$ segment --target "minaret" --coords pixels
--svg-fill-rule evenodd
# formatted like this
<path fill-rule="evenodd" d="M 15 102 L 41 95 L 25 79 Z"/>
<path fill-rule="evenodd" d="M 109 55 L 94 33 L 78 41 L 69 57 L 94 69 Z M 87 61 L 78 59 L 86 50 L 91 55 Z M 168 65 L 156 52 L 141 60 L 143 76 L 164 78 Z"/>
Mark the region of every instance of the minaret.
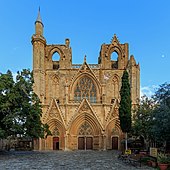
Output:
<path fill-rule="evenodd" d="M 40 13 L 40 7 L 39 9 L 37 19 L 35 22 L 35 32 L 38 36 L 39 35 L 43 36 L 43 31 L 44 25 L 43 25 Z"/>
<path fill-rule="evenodd" d="M 40 14 L 40 8 L 39 8 L 37 20 L 35 22 L 35 35 L 34 33 L 32 37 L 33 53 L 33 67 L 34 85 L 34 90 L 35 92 L 39 97 L 43 105 L 45 94 L 45 81 L 44 83 L 45 77 L 45 51 L 46 41 L 44 37 L 43 36 L 43 30 L 44 26 L 42 22 L 42 20 Z"/>

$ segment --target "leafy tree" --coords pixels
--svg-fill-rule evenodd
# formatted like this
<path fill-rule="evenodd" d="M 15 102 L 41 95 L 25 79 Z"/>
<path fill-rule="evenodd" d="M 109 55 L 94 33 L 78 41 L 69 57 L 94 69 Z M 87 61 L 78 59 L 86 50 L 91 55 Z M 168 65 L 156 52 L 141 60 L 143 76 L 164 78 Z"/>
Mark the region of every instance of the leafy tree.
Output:
<path fill-rule="evenodd" d="M 120 92 L 121 99 L 120 101 L 119 112 L 120 126 L 122 130 L 126 135 L 126 151 L 127 149 L 127 133 L 130 132 L 131 128 L 131 121 L 132 123 L 131 118 L 131 93 L 129 81 L 129 76 L 127 71 L 125 70 L 122 77 L 122 84 Z"/>
<path fill-rule="evenodd" d="M 154 97 L 157 102 L 160 106 L 167 106 L 170 110 L 170 84 L 166 83 L 165 83 L 161 85 L 160 86 L 156 92 L 155 93 Z"/>
<path fill-rule="evenodd" d="M 1 80 L 2 79 L 4 83 L 0 83 L 1 94 L 0 99 L 0 106 L 1 104 L 0 111 L 1 121 L 2 123 L 0 127 L 0 135 L 2 134 L 3 137 L 11 136 L 15 136 L 13 137 L 20 136 L 24 136 L 34 138 L 44 137 L 44 134 L 50 134 L 50 132 L 47 125 L 42 124 L 41 119 L 41 113 L 42 113 L 40 100 L 39 99 L 37 95 L 33 92 L 33 77 L 31 72 L 27 69 L 23 69 L 21 72 L 17 72 L 16 80 L 14 83 L 13 79 L 12 74 L 11 72 L 7 72 L 7 74 L 1 74 L 0 79 Z M 6 135 L 4 136 L 4 130 Z"/>
<path fill-rule="evenodd" d="M 153 116 L 153 119 L 152 126 L 150 130 L 153 135 L 153 136 L 155 140 L 156 141 L 160 143 L 166 143 L 166 141 L 170 140 L 170 110 L 167 106 L 163 106 L 165 107 L 162 107 L 155 109 Z"/>
<path fill-rule="evenodd" d="M 133 134 L 137 136 L 143 135 L 142 136 L 147 140 L 153 142 L 159 143 L 166 144 L 167 141 L 170 141 L 170 114 L 170 84 L 166 83 L 165 83 L 161 85 L 160 86 L 153 96 L 149 99 L 148 97 L 144 96 L 143 96 L 139 107 L 134 117 L 133 130 Z"/>
<path fill-rule="evenodd" d="M 0 74 L 0 137 L 3 138 L 4 138 L 10 135 L 11 129 L 12 123 L 13 125 L 12 119 L 11 121 L 7 119 L 6 118 L 7 116 L 12 115 L 13 111 L 15 108 L 15 103 L 12 103 L 12 101 L 14 101 L 15 96 L 13 92 L 14 83 L 13 79 L 12 72 L 8 70 L 6 74 Z M 5 118 L 6 119 L 6 123 L 5 120 Z"/>
<path fill-rule="evenodd" d="M 155 103 L 153 99 L 154 98 L 149 98 L 146 96 L 142 96 L 141 99 L 139 107 L 136 109 L 133 117 L 132 131 L 131 129 L 132 136 L 134 136 L 142 138 L 144 143 L 142 144 L 146 144 L 147 148 L 149 146 L 149 142 L 153 139 L 153 136 L 150 130 L 152 126 L 153 118 L 153 112 L 155 107 Z"/>
<path fill-rule="evenodd" d="M 154 96 L 155 102 L 157 103 L 157 107 L 155 107 L 153 114 L 153 118 L 152 126 L 150 130 L 154 137 L 155 141 L 162 143 L 163 142 L 165 143 L 170 140 L 170 84 L 166 83 L 165 83 L 161 85 L 160 85 L 159 89 L 156 92 Z"/>
<path fill-rule="evenodd" d="M 33 86 L 33 80 L 31 72 L 28 70 L 24 69 L 22 72 L 18 72 L 16 78 L 16 82 L 15 86 L 18 97 L 18 105 L 20 105 L 21 106 L 17 108 L 20 110 L 17 110 L 17 120 L 20 125 L 22 124 L 22 129 L 24 129 L 24 134 L 27 136 L 36 138 L 41 137 L 43 137 L 43 131 L 41 122 L 40 117 L 41 119 L 41 107 L 40 102 L 37 96 L 33 91 L 32 84 Z M 22 130 L 21 133 L 23 133 Z M 20 132 L 19 130 L 18 133 Z"/>
<path fill-rule="evenodd" d="M 5 133 L 4 129 L 3 131 L 1 127 L 0 129 L 0 139 L 3 138 L 4 138 Z"/>

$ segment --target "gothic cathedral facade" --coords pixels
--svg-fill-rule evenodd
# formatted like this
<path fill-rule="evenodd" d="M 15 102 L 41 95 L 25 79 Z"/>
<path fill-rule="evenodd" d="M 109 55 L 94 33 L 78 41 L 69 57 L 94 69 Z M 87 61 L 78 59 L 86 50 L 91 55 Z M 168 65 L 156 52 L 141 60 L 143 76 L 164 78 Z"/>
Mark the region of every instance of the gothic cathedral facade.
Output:
<path fill-rule="evenodd" d="M 88 64 L 85 56 L 83 64 L 72 64 L 72 53 L 69 39 L 65 39 L 65 44 L 48 45 L 43 35 L 43 24 L 39 13 L 35 25 L 35 33 L 32 37 L 33 53 L 33 64 L 34 88 L 35 93 L 39 96 L 42 104 L 42 122 L 48 124 L 52 135 L 40 140 L 35 144 L 35 149 L 44 150 L 65 150 L 92 149 L 97 150 L 116 149 L 120 149 L 121 141 L 124 136 L 120 128 L 118 111 L 120 99 L 121 78 L 125 69 L 128 71 L 129 75 L 131 90 L 132 107 L 138 105 L 140 94 L 140 70 L 139 66 L 132 55 L 129 57 L 128 43 L 122 44 L 120 43 L 115 34 L 110 44 L 102 44 L 98 59 L 98 64 Z M 58 53 L 60 57 L 58 60 L 53 60 L 53 54 Z M 117 53 L 117 60 L 112 59 L 112 53 Z"/>

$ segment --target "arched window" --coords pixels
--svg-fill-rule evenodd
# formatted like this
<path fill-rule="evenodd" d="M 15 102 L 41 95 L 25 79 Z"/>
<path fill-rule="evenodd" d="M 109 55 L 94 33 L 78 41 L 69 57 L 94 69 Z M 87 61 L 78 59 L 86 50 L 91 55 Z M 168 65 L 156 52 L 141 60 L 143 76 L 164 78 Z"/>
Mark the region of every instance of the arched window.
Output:
<path fill-rule="evenodd" d="M 53 69 L 59 69 L 59 65 L 60 55 L 56 52 L 55 52 L 52 57 L 53 67 Z"/>
<path fill-rule="evenodd" d="M 111 58 L 112 61 L 117 61 L 118 57 L 118 54 L 115 50 L 113 53 L 112 51 Z"/>
<path fill-rule="evenodd" d="M 96 103 L 96 88 L 93 82 L 89 77 L 85 76 L 86 77 L 82 77 L 77 83 L 74 91 L 74 101 L 77 102 L 81 101 L 84 97 L 85 98 L 91 102 L 92 103 Z"/>
<path fill-rule="evenodd" d="M 115 50 L 113 53 L 112 51 L 111 57 L 112 67 L 113 69 L 117 69 L 118 67 L 117 60 L 118 62 L 118 54 Z"/>
<path fill-rule="evenodd" d="M 59 61 L 60 59 L 60 54 L 59 56 L 58 52 L 55 52 L 52 56 L 52 61 Z"/>

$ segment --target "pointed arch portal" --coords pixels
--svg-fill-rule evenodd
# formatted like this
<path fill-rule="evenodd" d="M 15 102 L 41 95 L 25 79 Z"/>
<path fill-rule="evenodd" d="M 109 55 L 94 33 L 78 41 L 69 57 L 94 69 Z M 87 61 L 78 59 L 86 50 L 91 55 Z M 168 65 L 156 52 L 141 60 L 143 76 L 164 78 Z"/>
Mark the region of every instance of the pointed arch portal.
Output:
<path fill-rule="evenodd" d="M 90 126 L 88 122 L 85 121 L 80 127 L 79 130 L 78 145 L 78 149 L 80 150 L 84 150 L 93 149 L 93 136 L 92 138 L 93 132 L 92 127 Z"/>
<path fill-rule="evenodd" d="M 97 119 L 91 114 L 86 112 L 82 113 L 80 113 L 74 120 L 71 124 L 70 130 L 69 133 L 73 136 L 75 136 L 75 149 L 83 150 L 87 150 L 96 149 L 99 147 L 99 137 L 101 134 L 102 128 L 100 124 L 99 124 Z"/>
<path fill-rule="evenodd" d="M 61 150 L 65 148 L 65 142 L 63 133 L 64 135 L 65 133 L 65 128 L 62 122 L 56 119 L 52 119 L 46 123 L 48 124 L 50 128 L 48 129 L 50 130 L 52 134 L 51 136 L 47 136 L 47 137 L 51 144 L 48 145 L 49 149 L 56 150 Z"/>

